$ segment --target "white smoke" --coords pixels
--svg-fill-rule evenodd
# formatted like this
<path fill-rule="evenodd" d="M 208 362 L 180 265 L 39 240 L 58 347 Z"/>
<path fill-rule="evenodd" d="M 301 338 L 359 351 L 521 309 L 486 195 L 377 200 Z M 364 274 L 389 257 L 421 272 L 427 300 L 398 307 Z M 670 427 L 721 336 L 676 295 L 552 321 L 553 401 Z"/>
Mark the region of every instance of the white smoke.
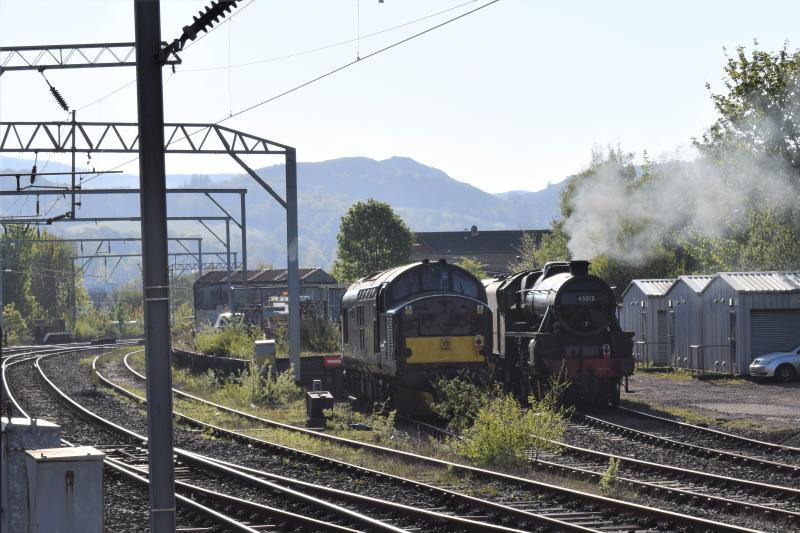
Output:
<path fill-rule="evenodd" d="M 797 175 L 791 172 L 782 160 L 765 156 L 729 154 L 722 165 L 703 158 L 688 162 L 676 160 L 663 161 L 653 166 L 651 178 L 632 177 L 621 164 L 610 162 L 601 167 L 596 174 L 579 183 L 571 201 L 572 213 L 565 221 L 564 229 L 570 237 L 568 246 L 572 257 L 589 259 L 601 255 L 629 264 L 639 264 L 652 257 L 655 245 L 695 235 L 718 237 L 726 235 L 742 221 L 748 209 L 767 207 L 787 208 L 798 205 Z"/>

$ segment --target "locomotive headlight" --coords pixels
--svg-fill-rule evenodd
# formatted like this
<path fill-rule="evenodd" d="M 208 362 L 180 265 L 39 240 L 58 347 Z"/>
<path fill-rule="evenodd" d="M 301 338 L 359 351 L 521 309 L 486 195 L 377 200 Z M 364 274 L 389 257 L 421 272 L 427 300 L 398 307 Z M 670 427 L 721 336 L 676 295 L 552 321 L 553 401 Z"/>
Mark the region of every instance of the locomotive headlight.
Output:
<path fill-rule="evenodd" d="M 482 305 L 477 305 L 476 309 L 476 313 L 479 315 L 481 315 L 484 313 L 484 309 Z"/>
<path fill-rule="evenodd" d="M 610 358 L 611 356 L 611 349 L 609 344 L 603 344 L 602 351 L 604 359 L 605 358 Z"/>
<path fill-rule="evenodd" d="M 474 340 L 475 346 L 480 347 L 483 345 L 484 340 L 483 335 L 476 335 Z"/>
<path fill-rule="evenodd" d="M 408 305 L 404 307 L 404 311 L 405 315 L 412 315 L 413 311 L 413 309 L 411 305 Z"/>

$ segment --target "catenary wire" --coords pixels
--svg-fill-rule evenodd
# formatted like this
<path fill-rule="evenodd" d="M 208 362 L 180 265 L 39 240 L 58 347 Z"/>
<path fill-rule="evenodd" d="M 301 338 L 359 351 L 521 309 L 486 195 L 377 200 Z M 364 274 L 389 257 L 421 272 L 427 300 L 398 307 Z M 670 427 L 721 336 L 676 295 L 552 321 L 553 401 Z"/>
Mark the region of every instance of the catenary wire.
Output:
<path fill-rule="evenodd" d="M 243 114 L 261 106 L 285 96 L 363 61 L 394 48 L 433 31 L 451 23 L 475 13 L 500 1 L 501 0 L 491 0 L 485 4 L 412 35 L 366 55 L 359 59 L 347 63 L 301 84 L 234 113 L 215 122 L 214 125 L 217 125 L 232 118 Z M 138 155 L 130 160 L 115 167 L 109 170 L 115 170 L 127 165 L 139 159 Z M 175 141 L 177 142 L 185 139 L 197 134 L 203 130 L 199 130 Z M 85 183 L 99 176 L 99 174 L 83 181 Z"/>
<path fill-rule="evenodd" d="M 239 68 L 283 60 L 314 53 L 354 43 L 358 39 L 348 39 L 319 47 L 289 54 L 254 61 L 231 65 L 230 68 Z M 359 39 L 363 40 L 399 29 L 426 20 L 480 1 L 481 0 L 470 0 L 452 7 L 387 28 L 369 34 L 361 35 Z M 228 68 L 228 66 L 214 66 L 212 67 L 203 67 L 191 69 L 181 69 L 180 72 L 197 72 L 217 70 Z"/>
<path fill-rule="evenodd" d="M 378 50 L 370 53 L 360 58 L 347 63 L 319 76 L 285 91 L 243 109 L 235 113 L 216 122 L 215 125 L 252 110 L 321 80 L 361 62 L 433 31 L 485 8 L 500 1 L 501 0 L 491 0 L 485 4 L 450 19 Z"/>

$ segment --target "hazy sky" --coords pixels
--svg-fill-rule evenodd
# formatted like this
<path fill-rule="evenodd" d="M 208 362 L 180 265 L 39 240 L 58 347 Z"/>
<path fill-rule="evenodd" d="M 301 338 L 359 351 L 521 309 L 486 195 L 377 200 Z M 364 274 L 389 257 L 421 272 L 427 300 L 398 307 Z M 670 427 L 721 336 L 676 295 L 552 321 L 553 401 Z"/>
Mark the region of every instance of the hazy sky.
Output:
<path fill-rule="evenodd" d="M 725 56 L 722 48 L 749 45 L 756 37 L 764 49 L 775 50 L 788 38 L 791 48 L 799 46 L 800 1 L 569 1 L 503 0 L 485 9 L 226 122 L 228 126 L 296 147 L 299 161 L 317 161 L 346 156 L 364 156 L 381 159 L 396 155 L 409 156 L 492 193 L 516 189 L 537 190 L 585 167 L 593 145 L 620 144 L 624 149 L 657 155 L 681 149 L 689 157 L 688 145 L 715 119 L 705 82 L 719 88 Z M 212 122 L 307 81 L 344 64 L 485 3 L 480 0 L 375 37 L 366 35 L 463 4 L 464 0 L 253 0 L 242 1 L 237 15 L 183 52 L 176 75 L 164 69 L 166 121 Z M 0 0 L 0 46 L 17 45 L 133 41 L 133 1 Z M 134 68 L 48 71 L 48 76 L 82 120 L 129 121 L 136 119 L 135 84 L 84 108 L 134 79 Z M 0 77 L 0 121 L 65 119 L 37 72 L 8 72 Z M 172 40 L 204 4 L 198 0 L 162 1 L 162 39 Z M 208 173 L 240 170 L 228 157 L 167 159 L 168 172 Z M 115 166 L 131 156 L 98 154 L 92 161 L 97 168 Z M 302 55 L 295 54 L 357 38 L 360 26 L 361 40 Z M 255 167 L 279 162 L 266 158 L 248 161 Z M 137 172 L 135 163 L 125 170 Z"/>

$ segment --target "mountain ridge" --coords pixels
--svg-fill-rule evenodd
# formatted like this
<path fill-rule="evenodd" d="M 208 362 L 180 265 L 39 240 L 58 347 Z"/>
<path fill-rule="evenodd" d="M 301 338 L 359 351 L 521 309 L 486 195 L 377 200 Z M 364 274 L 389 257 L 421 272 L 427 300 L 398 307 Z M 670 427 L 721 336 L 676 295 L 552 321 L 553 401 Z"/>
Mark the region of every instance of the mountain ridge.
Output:
<path fill-rule="evenodd" d="M 558 198 L 565 182 L 551 184 L 539 191 L 511 191 L 493 194 L 451 177 L 441 170 L 407 157 L 395 156 L 381 161 L 363 157 L 345 157 L 324 161 L 298 163 L 298 192 L 301 265 L 329 268 L 333 262 L 340 218 L 353 203 L 371 198 L 389 203 L 414 231 L 457 231 L 475 225 L 484 231 L 506 229 L 545 229 L 559 213 Z M 278 266 L 285 265 L 285 216 L 282 208 L 250 176 L 243 174 L 171 174 L 167 178 L 169 188 L 188 187 L 247 188 L 247 239 L 249 264 L 268 263 Z M 84 195 L 79 217 L 138 216 L 138 201 L 128 201 L 126 195 L 103 197 Z M 138 223 L 73 223 L 50 227 L 62 235 L 93 237 L 112 234 L 138 233 Z M 169 216 L 218 216 L 223 213 L 201 195 L 169 194 Z M 174 222 L 170 223 L 170 236 L 204 235 L 204 249 L 211 250 L 216 240 L 195 222 Z M 280 195 L 284 194 L 284 164 L 278 164 L 256 169 L 257 174 Z M 137 187 L 139 178 L 129 175 L 109 175 L 93 180 L 92 188 Z M 235 195 L 222 194 L 214 198 L 238 220 L 239 200 Z M 33 161 L 3 157 L 0 161 L 0 167 L 29 171 Z M 239 247 L 239 229 L 231 224 L 231 234 L 235 249 Z M 52 163 L 48 171 L 62 171 L 66 165 Z M 211 224 L 224 236 L 224 223 Z M 14 186 L 11 179 L 1 185 L 5 189 Z M 132 269 L 120 267 L 128 276 Z M 61 206 L 51 212 L 60 214 Z"/>

